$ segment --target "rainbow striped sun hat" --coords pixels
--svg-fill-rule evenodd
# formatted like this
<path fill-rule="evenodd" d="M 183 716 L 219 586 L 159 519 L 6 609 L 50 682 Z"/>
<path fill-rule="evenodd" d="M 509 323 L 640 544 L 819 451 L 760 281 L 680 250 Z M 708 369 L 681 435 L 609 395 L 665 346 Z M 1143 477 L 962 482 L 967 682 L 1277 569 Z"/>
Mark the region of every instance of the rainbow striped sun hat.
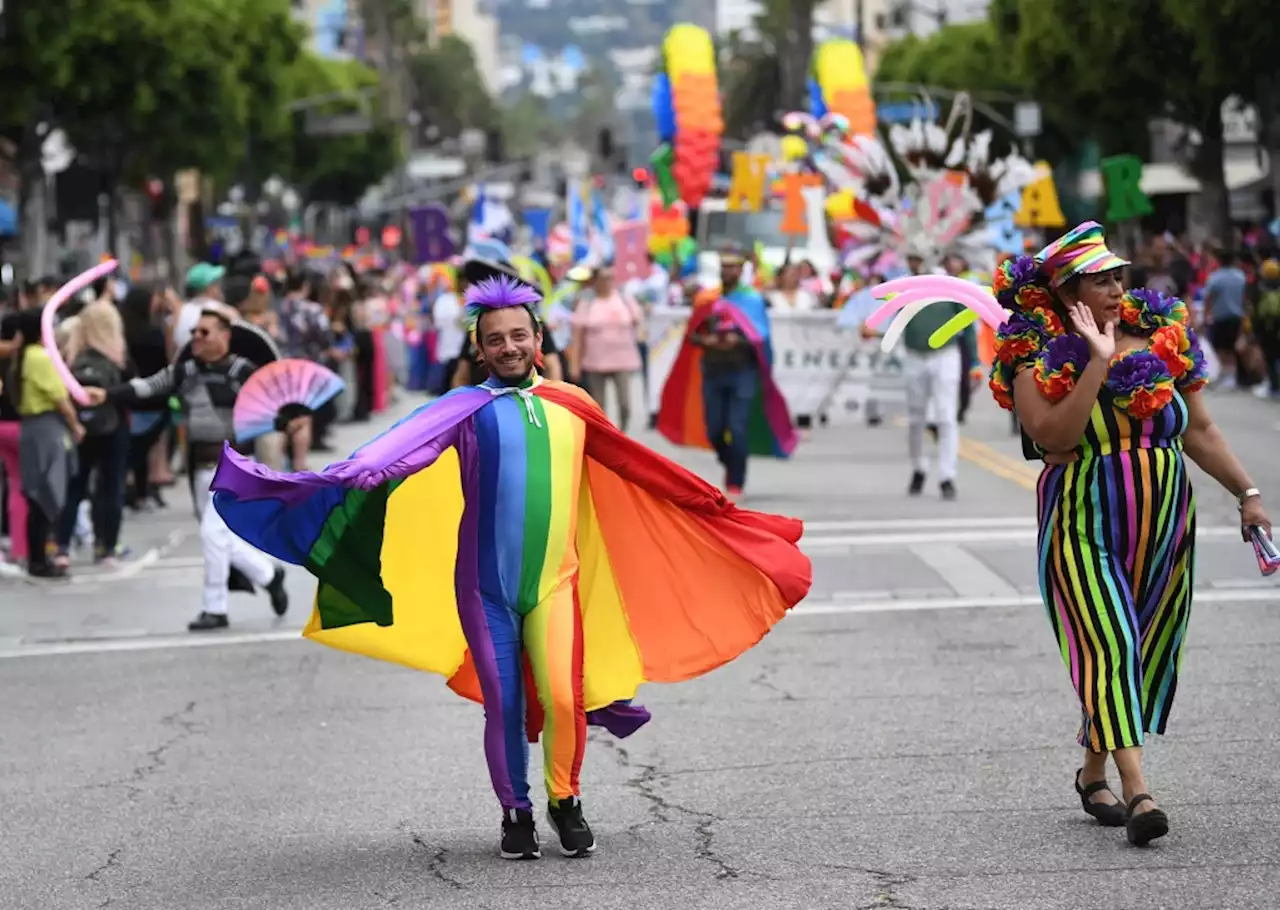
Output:
<path fill-rule="evenodd" d="M 1106 244 L 1102 226 L 1093 220 L 1080 224 L 1064 235 L 1046 246 L 1036 257 L 1049 277 L 1051 286 L 1056 289 L 1072 277 L 1084 274 L 1098 274 L 1130 265 L 1128 261 L 1119 257 L 1109 250 Z"/>

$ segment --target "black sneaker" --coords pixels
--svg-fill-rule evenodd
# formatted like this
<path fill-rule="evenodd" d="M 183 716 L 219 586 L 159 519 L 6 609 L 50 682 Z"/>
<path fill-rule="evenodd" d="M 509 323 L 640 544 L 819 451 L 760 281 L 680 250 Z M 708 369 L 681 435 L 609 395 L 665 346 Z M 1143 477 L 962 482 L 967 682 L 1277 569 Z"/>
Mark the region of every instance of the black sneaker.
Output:
<path fill-rule="evenodd" d="M 953 481 L 943 481 L 940 485 L 941 494 L 943 499 L 948 501 L 955 500 L 957 495 Z"/>
<path fill-rule="evenodd" d="M 581 800 L 576 797 L 570 797 L 560 801 L 559 807 L 548 804 L 548 820 L 559 837 L 563 855 L 567 857 L 585 857 L 594 852 L 596 848 L 594 837 L 583 816 Z"/>
<path fill-rule="evenodd" d="M 289 598 L 284 586 L 285 578 L 285 573 L 282 567 L 276 567 L 274 575 L 271 581 L 266 587 L 273 610 L 277 616 L 282 616 L 287 612 L 289 604 Z"/>
<path fill-rule="evenodd" d="M 500 853 L 502 858 L 513 860 L 531 860 L 541 858 L 540 847 L 532 811 L 520 809 L 507 809 L 503 820 Z"/>
<path fill-rule="evenodd" d="M 916 496 L 922 493 L 926 478 L 925 473 L 917 471 L 913 473 L 909 486 L 908 493 L 912 496 Z"/>
<path fill-rule="evenodd" d="M 228 617 L 224 614 L 214 614 L 203 610 L 188 626 L 188 630 L 192 632 L 207 631 L 229 628 Z"/>

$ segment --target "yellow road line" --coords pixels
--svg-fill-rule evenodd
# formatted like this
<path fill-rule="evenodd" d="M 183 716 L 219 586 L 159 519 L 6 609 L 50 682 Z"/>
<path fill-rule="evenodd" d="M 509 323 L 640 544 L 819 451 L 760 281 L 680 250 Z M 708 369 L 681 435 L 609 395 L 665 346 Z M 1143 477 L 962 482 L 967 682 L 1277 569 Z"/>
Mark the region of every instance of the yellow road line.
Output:
<path fill-rule="evenodd" d="M 967 437 L 960 437 L 959 456 L 996 475 L 1028 490 L 1035 491 L 1040 473 L 1029 466 L 1027 462 L 1012 458 L 982 443 Z"/>
<path fill-rule="evenodd" d="M 1039 476 L 1039 471 L 1024 460 L 1011 457 L 985 444 L 961 435 L 958 453 L 960 457 L 984 469 L 1025 489 L 1035 491 Z M 905 417 L 898 416 L 891 421 L 895 427 L 904 428 L 908 425 Z"/>

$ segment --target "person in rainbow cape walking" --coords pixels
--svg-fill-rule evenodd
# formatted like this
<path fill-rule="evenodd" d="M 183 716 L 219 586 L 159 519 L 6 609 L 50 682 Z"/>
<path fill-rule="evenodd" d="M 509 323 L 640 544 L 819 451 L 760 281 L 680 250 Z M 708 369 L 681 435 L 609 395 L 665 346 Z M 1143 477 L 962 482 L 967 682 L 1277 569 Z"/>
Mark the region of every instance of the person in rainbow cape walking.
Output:
<path fill-rule="evenodd" d="M 767 301 L 755 290 L 741 282 L 745 258 L 737 249 L 727 248 L 720 252 L 721 287 L 701 291 L 695 298 L 686 333 L 662 391 L 656 429 L 676 445 L 713 449 L 725 471 L 724 490 L 731 501 L 742 497 L 750 454 L 789 458 L 799 441 L 784 398 L 772 378 L 773 355 Z"/>
<path fill-rule="evenodd" d="M 536 316 L 537 291 L 503 273 L 470 287 L 465 295 L 477 347 L 490 373 L 483 383 L 455 390 L 415 412 L 347 458 L 318 473 L 277 474 L 227 449 L 214 482 L 216 508 L 237 535 L 283 560 L 304 566 L 319 579 L 315 610 L 304 635 L 325 645 L 444 675 L 455 692 L 485 705 L 484 749 L 492 784 L 503 811 L 500 852 L 507 859 L 532 859 L 541 856 L 527 780 L 528 743 L 543 737 L 548 816 L 566 856 L 586 856 L 595 850 L 595 839 L 583 815 L 579 783 L 588 723 L 627 737 L 650 719 L 632 700 L 640 683 L 685 681 L 723 665 L 755 645 L 810 590 L 812 566 L 797 546 L 803 525 L 795 519 L 739 510 L 708 484 L 618 432 L 586 393 L 570 384 L 542 379 L 534 369 L 543 334 Z"/>

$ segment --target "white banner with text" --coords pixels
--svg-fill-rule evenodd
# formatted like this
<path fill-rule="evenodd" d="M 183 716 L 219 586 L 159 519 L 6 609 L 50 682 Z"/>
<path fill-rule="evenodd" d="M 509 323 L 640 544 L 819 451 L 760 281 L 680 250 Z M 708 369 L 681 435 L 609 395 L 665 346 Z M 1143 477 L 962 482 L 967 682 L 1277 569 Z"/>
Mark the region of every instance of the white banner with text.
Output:
<path fill-rule="evenodd" d="M 770 321 L 773 356 L 773 378 L 787 402 L 793 421 L 806 417 L 815 421 L 824 415 L 831 424 L 863 420 L 869 401 L 876 401 L 880 415 L 905 410 L 901 359 L 897 350 L 884 355 L 880 350 L 879 339 L 863 340 L 856 330 L 836 326 L 837 311 L 822 310 L 807 312 L 772 312 Z M 662 389 L 683 340 L 690 311 L 687 307 L 654 307 L 648 322 L 649 352 L 647 370 L 648 407 L 651 414 L 658 412 Z"/>

